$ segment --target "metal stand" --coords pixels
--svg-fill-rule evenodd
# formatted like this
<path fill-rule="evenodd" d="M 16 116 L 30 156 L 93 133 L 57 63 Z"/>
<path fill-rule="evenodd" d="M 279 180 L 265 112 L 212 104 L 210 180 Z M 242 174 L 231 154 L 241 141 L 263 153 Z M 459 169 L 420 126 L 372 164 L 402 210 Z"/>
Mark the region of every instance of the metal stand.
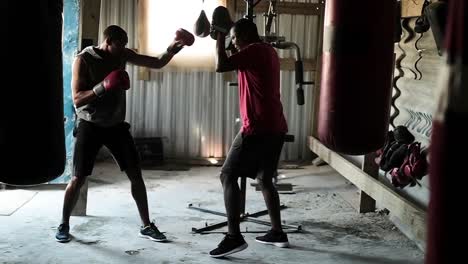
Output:
<path fill-rule="evenodd" d="M 240 222 L 250 222 L 267 226 L 271 226 L 271 223 L 267 221 L 256 219 L 256 217 L 262 216 L 268 214 L 268 210 L 259 211 L 251 214 L 245 212 L 246 188 L 246 178 L 241 176 L 241 183 L 240 187 L 241 193 L 241 203 L 240 210 L 241 208 Z M 228 221 L 223 221 L 210 225 L 206 224 L 205 227 L 199 228 L 192 227 L 192 232 L 201 234 L 216 233 L 220 232 L 211 232 L 211 231 L 228 225 Z M 193 204 L 189 204 L 187 208 L 203 212 L 226 217 L 226 213 L 219 212 L 211 210 L 193 206 Z M 302 226 L 296 226 L 284 224 L 282 226 L 285 232 L 291 231 L 294 232 L 298 232 L 302 230 Z M 267 232 L 265 231 L 250 231 L 246 229 L 243 233 L 252 233 Z M 280 205 L 280 210 L 287 208 L 285 205 Z"/>

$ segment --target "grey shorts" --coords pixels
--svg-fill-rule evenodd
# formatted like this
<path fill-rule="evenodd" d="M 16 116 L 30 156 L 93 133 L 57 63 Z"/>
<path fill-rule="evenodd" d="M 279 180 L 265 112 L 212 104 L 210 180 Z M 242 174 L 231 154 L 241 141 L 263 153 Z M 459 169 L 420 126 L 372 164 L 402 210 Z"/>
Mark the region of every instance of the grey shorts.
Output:
<path fill-rule="evenodd" d="M 284 141 L 285 134 L 261 135 L 243 135 L 242 133 L 238 133 L 234 140 L 221 170 L 222 173 L 236 177 L 248 177 L 254 179 L 258 178 L 265 180 L 272 179 L 276 172 Z"/>

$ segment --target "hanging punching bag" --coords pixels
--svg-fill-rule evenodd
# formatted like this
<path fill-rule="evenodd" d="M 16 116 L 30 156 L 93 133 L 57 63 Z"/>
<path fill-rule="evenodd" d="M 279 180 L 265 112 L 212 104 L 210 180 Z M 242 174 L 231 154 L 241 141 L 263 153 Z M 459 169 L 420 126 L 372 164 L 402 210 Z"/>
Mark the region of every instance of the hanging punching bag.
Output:
<path fill-rule="evenodd" d="M 2 117 L 0 136 L 0 182 L 15 185 L 28 185 L 44 183 L 54 179 L 64 172 L 65 157 L 63 99 L 62 44 L 62 20 L 63 4 L 62 0 L 44 0 L 30 1 L 26 5 L 20 1 L 12 0 L 7 2 L 7 9 L 3 15 L 8 16 L 7 27 L 7 47 L 3 52 L 7 58 L 4 62 L 7 72 L 2 74 L 3 82 L 4 99 L 1 113 Z M 4 108 L 7 100 L 12 107 Z"/>
<path fill-rule="evenodd" d="M 202 38 L 208 36 L 210 33 L 210 23 L 208 19 L 204 10 L 201 10 L 200 14 L 196 21 L 194 25 L 194 31 L 195 35 Z"/>
<path fill-rule="evenodd" d="M 449 1 L 448 15 L 445 30 L 445 36 L 443 52 L 444 65 L 440 71 L 437 101 L 438 105 L 434 116 L 430 147 L 429 179 L 430 193 L 428 212 L 428 236 L 425 263 L 432 264 L 453 263 L 455 259 L 466 259 L 465 243 L 457 243 L 454 239 L 466 235 L 465 228 L 459 228 L 467 222 L 460 214 L 460 202 L 466 199 L 466 170 L 466 151 L 468 147 L 468 48 L 468 2 L 463 0 L 457 1 Z"/>
<path fill-rule="evenodd" d="M 351 1 L 327 0 L 325 10 L 324 33 L 320 101 L 318 117 L 318 137 L 321 142 L 332 150 L 347 154 L 356 155 L 368 153 L 376 150 L 383 146 L 388 129 L 393 65 L 393 54 L 395 22 L 395 0 L 365 0 L 357 2 Z"/>

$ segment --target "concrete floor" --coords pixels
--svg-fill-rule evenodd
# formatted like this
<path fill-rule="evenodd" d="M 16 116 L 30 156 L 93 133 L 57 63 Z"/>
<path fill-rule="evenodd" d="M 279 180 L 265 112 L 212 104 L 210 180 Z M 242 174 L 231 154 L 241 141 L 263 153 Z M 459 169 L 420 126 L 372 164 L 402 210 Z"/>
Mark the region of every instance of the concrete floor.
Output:
<path fill-rule="evenodd" d="M 280 181 L 294 183 L 294 193 L 280 195 L 281 202 L 289 208 L 282 210 L 283 220 L 288 224 L 301 225 L 304 231 L 300 233 L 289 233 L 291 248 L 283 249 L 259 244 L 254 241 L 256 233 L 244 233 L 249 248 L 224 259 L 212 259 L 207 254 L 221 241 L 223 229 L 218 229 L 219 233 L 202 235 L 190 233 L 192 227 L 202 227 L 207 223 L 215 223 L 226 218 L 187 209 L 189 202 L 210 209 L 224 212 L 221 186 L 218 177 L 219 167 L 196 167 L 179 170 L 145 170 L 144 175 L 148 191 L 151 216 L 170 239 L 170 243 L 157 243 L 137 237 L 140 224 L 136 208 L 129 191 L 129 182 L 112 162 L 97 163 L 94 176 L 89 179 L 88 217 L 71 217 L 72 242 L 65 244 L 55 243 L 54 234 L 60 219 L 63 196 L 63 191 L 52 188 L 26 189 L 37 194 L 29 201 L 10 216 L 0 216 L 0 263 L 204 263 L 318 263 L 322 264 L 359 263 L 399 264 L 423 263 L 424 254 L 389 221 L 387 215 L 382 213 L 358 214 L 351 204 L 358 197 L 356 188 L 327 166 L 307 166 L 297 169 L 279 171 L 286 176 Z M 248 181 L 246 212 L 253 212 L 265 209 L 262 196 Z M 252 223 L 242 223 L 242 230 L 263 231 L 268 227 Z"/>

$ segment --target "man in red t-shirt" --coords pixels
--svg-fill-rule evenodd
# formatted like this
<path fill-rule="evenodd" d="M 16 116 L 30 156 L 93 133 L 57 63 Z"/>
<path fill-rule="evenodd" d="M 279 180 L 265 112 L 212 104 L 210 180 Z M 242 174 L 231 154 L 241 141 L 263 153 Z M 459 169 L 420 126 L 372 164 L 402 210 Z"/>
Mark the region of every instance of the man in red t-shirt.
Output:
<path fill-rule="evenodd" d="M 222 257 L 246 249 L 247 245 L 240 231 L 240 210 L 241 196 L 238 181 L 238 177 L 256 178 L 261 188 L 273 227 L 266 235 L 255 238 L 257 242 L 283 247 L 289 246 L 287 235 L 283 232 L 281 224 L 279 195 L 272 180 L 276 170 L 284 141 L 284 137 L 288 130 L 280 98 L 280 77 L 279 58 L 274 48 L 270 45 L 261 41 L 255 24 L 250 20 L 244 18 L 237 21 L 231 29 L 232 42 L 237 52 L 228 57 L 225 48 L 225 34 L 218 32 L 217 37 L 217 45 L 216 72 L 223 72 L 237 70 L 238 77 L 240 112 L 242 120 L 242 128 L 235 138 L 222 168 L 220 176 L 224 192 L 224 197 L 228 223 L 228 233 L 216 249 L 212 250 L 209 254 L 213 257 Z"/>

